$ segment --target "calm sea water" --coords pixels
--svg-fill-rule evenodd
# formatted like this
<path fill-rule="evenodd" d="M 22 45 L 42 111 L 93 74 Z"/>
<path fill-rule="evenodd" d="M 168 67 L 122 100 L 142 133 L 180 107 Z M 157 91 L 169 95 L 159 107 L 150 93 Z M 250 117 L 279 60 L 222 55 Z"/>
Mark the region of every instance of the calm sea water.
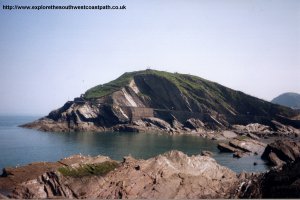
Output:
<path fill-rule="evenodd" d="M 200 154 L 202 150 L 207 150 L 214 153 L 214 157 L 219 164 L 226 166 L 237 172 L 246 171 L 264 171 L 268 169 L 264 162 L 259 156 L 247 157 L 239 159 L 233 158 L 231 153 L 219 153 L 217 146 L 217 142 L 205 139 L 195 136 L 171 136 L 162 134 L 132 133 L 116 133 L 112 132 L 100 133 L 47 133 L 18 127 L 18 125 L 38 119 L 40 117 L 24 116 L 0 116 L 0 170 L 4 167 L 22 165 L 38 161 L 55 161 L 74 154 L 93 155 L 105 155 L 117 160 L 122 160 L 123 156 L 131 155 L 137 158 L 146 159 L 173 149 L 182 151 L 189 155 L 193 155 Z M 252 165 L 255 161 L 258 165 Z"/>

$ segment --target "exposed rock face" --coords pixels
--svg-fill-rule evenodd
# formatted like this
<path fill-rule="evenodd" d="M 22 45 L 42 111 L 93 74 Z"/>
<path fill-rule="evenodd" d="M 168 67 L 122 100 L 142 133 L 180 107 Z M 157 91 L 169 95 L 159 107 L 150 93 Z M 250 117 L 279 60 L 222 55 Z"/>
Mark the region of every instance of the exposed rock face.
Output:
<path fill-rule="evenodd" d="M 293 163 L 288 164 L 282 167 L 284 168 L 277 170 L 273 170 L 266 174 L 263 179 L 261 188 L 262 194 L 262 198 L 300 198 L 300 161 L 299 159 Z"/>
<path fill-rule="evenodd" d="M 114 121 L 120 122 L 120 119 L 118 118 L 113 110 L 106 106 L 103 106 L 100 108 L 97 107 L 88 102 L 82 103 L 71 102 L 67 102 L 63 107 L 57 110 L 50 112 L 48 116 L 31 123 L 23 125 L 23 127 L 33 128 L 44 131 L 64 132 L 67 131 L 101 131 L 105 130 L 105 126 L 99 126 L 99 123 L 108 126 Z"/>
<path fill-rule="evenodd" d="M 272 119 L 272 123 L 275 125 L 277 132 L 284 134 L 296 134 L 294 135 L 298 136 L 300 135 L 300 131 L 299 129 L 295 129 L 294 127 L 289 125 L 285 125 L 277 121 L 273 120 Z"/>
<path fill-rule="evenodd" d="M 240 151 L 240 150 L 237 149 L 225 143 L 222 143 L 222 142 L 218 144 L 218 149 L 223 152 L 232 152 L 232 153 Z"/>
<path fill-rule="evenodd" d="M 52 120 L 52 119 L 45 117 L 31 123 L 26 124 L 22 125 L 22 127 L 35 129 L 43 131 L 63 132 L 69 131 L 71 130 L 68 125 L 68 122 L 66 121 L 60 121 L 62 122 Z"/>
<path fill-rule="evenodd" d="M 276 140 L 276 141 L 270 144 L 268 144 L 265 150 L 262 155 L 262 158 L 267 160 L 273 165 L 279 166 L 285 163 L 293 162 L 294 161 L 299 157 L 300 157 L 300 142 L 297 142 L 289 140 Z"/>
<path fill-rule="evenodd" d="M 165 121 L 158 118 L 154 118 L 154 117 L 152 118 L 145 118 L 142 120 L 146 123 L 150 124 L 150 126 L 152 125 L 162 129 L 166 129 L 167 131 L 171 129 L 171 127 L 169 123 L 165 122 Z"/>
<path fill-rule="evenodd" d="M 73 156 L 54 163 L 33 163 L 24 167 L 6 169 L 6 172 L 0 178 L 0 198 L 69 198 L 80 198 L 123 199 L 127 198 L 136 199 L 144 198 L 151 199 L 159 199 L 166 198 L 170 199 L 207 198 L 300 198 L 300 159 L 298 158 L 293 162 L 284 165 L 280 168 L 275 168 L 268 172 L 262 173 L 242 173 L 238 175 L 227 168 L 219 165 L 213 159 L 208 156 L 188 156 L 178 151 L 172 151 L 147 160 L 137 160 L 131 157 L 125 157 L 123 162 L 116 168 L 104 175 L 92 175 L 77 177 L 64 174 L 57 169 L 68 166 L 72 169 L 77 169 L 87 164 L 99 164 L 112 160 L 107 157 L 102 156 L 94 157 Z"/>
<path fill-rule="evenodd" d="M 233 128 L 237 131 L 243 132 L 256 133 L 269 133 L 271 132 L 271 128 L 268 126 L 257 123 L 251 123 L 253 124 L 243 125 L 233 125 Z"/>
<path fill-rule="evenodd" d="M 256 140 L 254 140 L 248 137 L 242 136 L 244 137 L 238 137 L 230 139 L 228 144 L 222 142 L 218 144 L 218 149 L 223 152 L 233 152 L 235 157 L 239 157 L 238 158 L 242 157 L 242 156 L 250 153 L 251 154 L 262 154 L 266 146 L 267 145 L 263 143 Z"/>
<path fill-rule="evenodd" d="M 238 197 L 243 198 L 300 198 L 300 161 L 298 157 L 293 163 L 289 163 L 280 168 L 272 169 L 271 171 L 264 173 L 255 175 L 251 177 L 247 180 L 243 182 L 244 191 L 239 193 Z"/>
<path fill-rule="evenodd" d="M 273 153 L 275 152 L 270 152 L 267 158 L 270 162 L 272 164 L 276 166 L 283 166 L 281 165 L 286 164 L 286 162 L 281 160 L 281 159 L 278 158 L 277 154 Z"/>
<path fill-rule="evenodd" d="M 205 125 L 201 120 L 197 119 L 191 118 L 187 120 L 185 124 L 185 127 L 192 129 L 196 129 L 194 130 L 200 129 L 204 129 L 205 127 Z"/>
<path fill-rule="evenodd" d="M 126 157 L 119 167 L 104 176 L 90 176 L 78 178 L 66 176 L 52 168 L 41 174 L 36 174 L 28 179 L 15 182 L 16 187 L 10 195 L 10 197 L 17 198 L 160 198 L 228 198 L 233 194 L 235 187 L 238 183 L 238 179 L 235 173 L 228 169 L 217 164 L 215 160 L 206 156 L 188 156 L 178 151 L 172 151 L 147 160 L 137 160 L 131 157 Z M 108 158 L 99 156 L 97 160 L 83 158 L 78 160 L 80 162 L 102 162 Z M 9 178 L 14 179 L 18 179 L 18 175 L 16 172 L 13 177 L 8 176 L 0 178 L 0 183 L 5 181 Z M 76 167 L 76 163 L 70 160 L 68 164 Z M 56 167 L 61 166 L 63 162 L 58 162 Z"/>
<path fill-rule="evenodd" d="M 68 102 L 62 107 L 49 113 L 49 115 L 37 121 L 23 125 L 23 127 L 32 128 L 44 131 L 52 131 L 56 132 L 71 131 L 96 131 L 113 130 L 128 131 L 151 130 L 152 126 L 147 126 L 148 123 L 153 124 L 153 131 L 159 130 L 172 133 L 184 131 L 188 132 L 192 131 L 201 132 L 209 130 L 222 130 L 230 128 L 232 124 L 242 124 L 233 126 L 237 131 L 247 131 L 253 133 L 270 133 L 273 131 L 277 131 L 300 134 L 300 120 L 295 120 L 299 114 L 297 111 L 277 105 L 272 104 L 220 85 L 194 76 L 182 74 L 164 72 L 152 70 L 147 70 L 123 74 L 123 75 L 117 79 L 104 85 L 100 85 L 90 89 L 81 97 Z"/>
<path fill-rule="evenodd" d="M 262 153 L 264 150 L 266 146 L 265 144 L 256 140 L 250 139 L 251 138 L 247 138 L 241 139 L 235 138 L 231 140 L 230 140 L 229 144 L 234 147 L 240 149 L 245 152 L 260 153 L 258 152 Z"/>
<path fill-rule="evenodd" d="M 80 164 L 88 164 L 99 163 L 112 160 L 105 156 L 90 157 L 88 156 L 75 155 L 70 157 L 63 159 L 57 162 L 36 162 L 25 166 L 14 168 L 7 168 L 3 169 L 2 178 L 0 175 L 0 194 L 3 190 L 6 194 L 7 193 L 11 192 L 16 186 L 34 180 L 38 177 L 42 176 L 44 173 L 49 172 L 55 171 L 59 168 L 65 166 L 69 166 L 76 167 Z"/>
<path fill-rule="evenodd" d="M 223 131 L 222 134 L 225 138 L 229 139 L 234 138 L 238 136 L 235 132 L 231 131 Z"/>
<path fill-rule="evenodd" d="M 109 179 L 116 185 L 101 193 L 98 197 L 105 198 L 159 198 L 212 198 L 229 197 L 230 192 L 233 185 L 237 180 L 235 173 L 228 169 L 220 166 L 211 158 L 204 156 L 195 156 L 189 157 L 182 153 L 177 151 L 173 151 L 145 161 L 138 161 L 131 158 L 127 158 L 120 169 L 114 174 L 109 174 Z"/>

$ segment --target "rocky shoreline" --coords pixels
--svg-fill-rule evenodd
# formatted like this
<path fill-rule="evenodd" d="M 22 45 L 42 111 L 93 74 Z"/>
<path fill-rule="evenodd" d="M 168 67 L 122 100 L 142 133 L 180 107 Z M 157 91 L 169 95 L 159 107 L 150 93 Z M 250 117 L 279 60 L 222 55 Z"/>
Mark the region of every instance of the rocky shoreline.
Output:
<path fill-rule="evenodd" d="M 39 162 L 16 168 L 5 168 L 0 179 L 0 198 L 28 198 L 32 199 L 41 198 L 112 198 L 116 199 L 125 198 L 138 198 L 157 199 L 166 198 L 170 199 L 179 198 L 275 198 L 300 198 L 300 161 L 298 156 L 294 161 L 288 161 L 281 166 L 274 168 L 267 172 L 261 173 L 247 173 L 243 172 L 238 174 L 225 167 L 221 166 L 211 157 L 198 155 L 194 156 L 188 156 L 181 152 L 174 150 L 146 160 L 140 160 L 130 157 L 125 157 L 121 163 L 104 156 L 91 157 L 87 156 L 75 155 L 56 162 Z"/>
<path fill-rule="evenodd" d="M 44 117 L 33 122 L 22 125 L 19 127 L 34 129 L 41 131 L 52 132 L 56 133 L 59 132 L 96 132 L 100 133 L 103 132 L 132 132 L 155 133 L 174 135 L 193 135 L 214 140 L 229 142 L 232 148 L 239 146 L 245 152 L 250 152 L 254 153 L 257 151 L 261 152 L 265 146 L 263 141 L 273 141 L 277 138 L 287 138 L 300 139 L 300 129 L 274 122 L 278 125 L 272 128 L 269 126 L 257 123 L 252 123 L 245 125 L 233 125 L 229 128 L 221 127 L 213 129 L 199 119 L 189 118 L 184 124 L 175 119 L 170 123 L 159 118 L 154 117 L 142 118 L 131 123 L 123 123 L 115 125 L 111 127 L 101 127 L 93 125 L 93 123 L 82 122 L 77 124 L 75 129 L 71 128 L 67 120 L 60 121 L 56 121 L 47 117 Z M 244 149 L 239 144 L 238 140 L 242 140 L 250 145 Z M 227 150 L 220 148 L 220 150 L 235 152 L 237 151 L 233 149 L 228 149 Z M 254 146 L 254 150 L 249 146 Z M 221 143 L 220 147 L 224 146 Z M 256 145 L 262 146 L 260 148 Z"/>
<path fill-rule="evenodd" d="M 236 159 L 249 155 L 257 155 L 268 161 L 269 164 L 276 167 L 269 172 L 261 173 L 245 173 L 237 174 L 226 168 L 217 164 L 210 156 L 210 152 L 203 152 L 203 156 L 188 156 L 178 151 L 172 151 L 147 160 L 137 160 L 130 157 L 124 158 L 124 162 L 117 162 L 105 157 L 87 157 L 75 156 L 53 163 L 36 163 L 16 169 L 5 169 L 0 180 L 0 187 L 3 195 L 12 198 L 256 198 L 281 197 L 279 193 L 273 192 L 277 187 L 285 188 L 289 193 L 289 197 L 299 197 L 299 175 L 295 170 L 299 169 L 300 143 L 300 128 L 299 111 L 271 103 L 231 89 L 210 81 L 190 75 L 150 70 L 127 73 L 108 83 L 91 88 L 79 97 L 65 103 L 62 107 L 51 112 L 46 116 L 36 121 L 20 126 L 50 132 L 101 132 L 107 131 L 159 133 L 172 135 L 189 134 L 219 141 L 218 147 L 220 151 L 231 152 Z M 293 173 L 288 173 L 287 169 L 292 169 Z M 273 180 L 278 175 L 279 179 Z M 109 169 L 107 173 L 102 172 Z"/>
<path fill-rule="evenodd" d="M 110 127 L 98 126 L 91 122 L 80 122 L 77 118 L 77 123 L 72 127 L 69 120 L 54 120 L 48 117 L 44 117 L 33 122 L 21 125 L 19 127 L 34 129 L 47 132 L 103 132 L 107 131 L 128 132 L 153 132 L 166 133 L 171 135 L 188 134 L 192 134 L 199 135 L 203 137 L 213 138 L 220 133 L 228 131 L 233 132 L 238 135 L 246 135 L 254 139 L 265 138 L 271 136 L 292 136 L 296 137 L 300 136 L 300 130 L 291 126 L 282 124 L 274 120 L 273 128 L 269 126 L 257 123 L 251 123 L 244 125 L 235 124 L 228 127 L 221 126 L 219 127 L 212 127 L 199 119 L 193 118 L 189 118 L 183 123 L 179 122 L 175 117 L 171 123 L 156 117 L 144 117 L 138 120 L 128 123 L 119 123 Z"/>
<path fill-rule="evenodd" d="M 269 126 L 257 123 L 254 123 L 246 125 L 232 125 L 230 129 L 210 129 L 207 124 L 198 119 L 192 118 L 189 119 L 183 124 L 173 118 L 173 123 L 171 124 L 161 119 L 153 117 L 149 117 L 147 118 L 143 118 L 127 124 L 118 124 L 112 127 L 108 128 L 89 126 L 88 129 L 82 129 L 81 131 L 98 132 L 101 134 L 101 132 L 109 131 L 118 132 L 135 132 L 156 133 L 174 135 L 193 135 L 201 137 L 219 141 L 218 148 L 221 152 L 229 152 L 233 153 L 233 157 L 239 158 L 250 155 L 259 155 L 261 157 L 267 145 L 279 139 L 289 139 L 295 141 L 300 141 L 300 130 L 292 127 L 283 125 L 278 122 L 273 123 L 277 124 L 276 131 Z M 64 132 L 68 128 L 67 121 L 61 122 L 54 121 L 46 117 L 28 124 L 22 125 L 22 127 L 35 129 L 43 131 Z M 280 165 L 276 163 L 273 158 L 270 164 Z M 76 125 L 79 126 L 80 123 Z"/>
<path fill-rule="evenodd" d="M 300 135 L 300 121 L 297 120 L 300 115 L 298 111 L 262 100 L 204 79 L 190 75 L 152 70 L 141 71 L 126 73 L 111 82 L 91 88 L 79 97 L 67 102 L 60 108 L 52 111 L 46 116 L 36 121 L 22 125 L 23 127 L 52 132 L 60 132 L 87 131 L 91 132 L 112 131 L 139 132 L 166 132 L 170 134 L 177 134 L 195 132 L 205 137 L 208 132 L 218 132 L 226 130 L 232 130 L 239 133 L 259 133 L 263 137 L 268 134 L 289 134 Z"/>

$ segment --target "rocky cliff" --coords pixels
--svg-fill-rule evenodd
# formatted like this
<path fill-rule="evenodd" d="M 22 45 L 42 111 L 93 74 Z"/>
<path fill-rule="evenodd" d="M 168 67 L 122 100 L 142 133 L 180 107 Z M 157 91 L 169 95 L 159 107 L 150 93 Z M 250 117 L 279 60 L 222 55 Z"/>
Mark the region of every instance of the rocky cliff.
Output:
<path fill-rule="evenodd" d="M 22 126 L 47 131 L 102 131 L 106 130 L 127 131 L 155 130 L 160 131 L 175 132 L 195 130 L 212 130 L 227 129 L 232 127 L 232 125 L 247 125 L 253 123 L 258 123 L 266 126 L 273 131 L 283 131 L 289 127 L 291 131 L 300 128 L 299 112 L 283 106 L 273 104 L 268 102 L 228 88 L 216 83 L 191 75 L 150 70 L 133 72 L 124 74 L 117 79 L 106 84 L 97 86 L 88 90 L 80 97 L 68 102 L 60 108 L 49 113 L 49 115 L 37 121 Z"/>

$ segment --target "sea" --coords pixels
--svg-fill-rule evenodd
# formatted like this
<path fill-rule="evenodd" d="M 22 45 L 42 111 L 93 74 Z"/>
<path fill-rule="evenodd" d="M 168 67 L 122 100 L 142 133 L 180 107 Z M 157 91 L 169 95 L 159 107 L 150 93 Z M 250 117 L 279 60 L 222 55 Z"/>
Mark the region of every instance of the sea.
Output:
<path fill-rule="evenodd" d="M 126 156 L 130 155 L 139 159 L 146 159 L 153 157 L 171 150 L 179 150 L 191 156 L 201 154 L 202 150 L 210 151 L 214 154 L 213 157 L 218 163 L 229 168 L 238 173 L 243 171 L 250 172 L 258 172 L 267 171 L 269 168 L 263 160 L 258 156 L 249 156 L 238 159 L 233 157 L 231 153 L 221 153 L 217 148 L 217 141 L 206 139 L 196 136 L 187 135 L 171 136 L 167 134 L 151 133 L 135 133 L 113 132 L 101 132 L 97 133 L 81 132 L 59 133 L 51 132 L 44 132 L 18 127 L 20 125 L 36 120 L 42 116 L 0 116 L 0 169 L 7 167 L 13 167 L 25 165 L 33 162 L 46 161 L 56 161 L 69 156 L 76 154 L 88 155 L 92 156 L 101 155 L 108 156 L 113 159 L 120 161 Z"/>

